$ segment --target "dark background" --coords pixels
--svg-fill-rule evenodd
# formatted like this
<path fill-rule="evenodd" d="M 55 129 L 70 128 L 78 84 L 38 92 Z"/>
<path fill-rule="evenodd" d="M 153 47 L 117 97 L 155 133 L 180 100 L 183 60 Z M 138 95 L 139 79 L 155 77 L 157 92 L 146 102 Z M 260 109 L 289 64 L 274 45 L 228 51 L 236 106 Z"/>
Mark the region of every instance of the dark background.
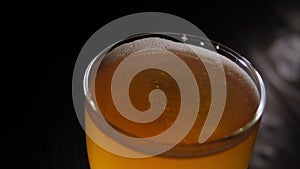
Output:
<path fill-rule="evenodd" d="M 16 110 L 17 113 L 3 113 L 9 116 L 2 119 L 7 142 L 3 146 L 3 153 L 12 168 L 45 169 L 88 169 L 88 163 L 85 145 L 85 135 L 78 121 L 73 107 L 71 86 L 73 69 L 77 57 L 83 45 L 93 33 L 110 21 L 132 13 L 148 11 L 164 12 L 176 15 L 185 19 L 196 25 L 211 39 L 222 43 L 234 49 L 244 56 L 248 58 L 261 73 L 266 82 L 268 95 L 268 102 L 250 166 L 250 169 L 279 169 L 286 168 L 295 169 L 300 168 L 297 158 L 300 151 L 300 112 L 299 108 L 300 100 L 300 91 L 299 87 L 300 77 L 300 7 L 298 2 L 282 2 L 264 1 L 258 4 L 248 3 L 220 3 L 214 2 L 205 5 L 197 2 L 185 5 L 177 0 L 175 6 L 156 6 L 145 3 L 143 7 L 139 9 L 129 5 L 121 10 L 122 4 L 117 8 L 108 4 L 84 4 L 78 3 L 74 8 L 72 3 L 67 5 L 57 4 L 33 4 L 22 8 L 17 15 L 10 18 L 8 26 L 11 26 L 13 40 L 8 42 L 15 47 L 7 50 L 19 57 L 12 57 L 12 60 L 19 59 L 20 65 L 11 78 L 18 82 L 8 83 L 18 92 L 11 95 L 13 100 L 24 104 L 10 106 L 9 110 Z M 15 13 L 12 11 L 7 14 Z"/>

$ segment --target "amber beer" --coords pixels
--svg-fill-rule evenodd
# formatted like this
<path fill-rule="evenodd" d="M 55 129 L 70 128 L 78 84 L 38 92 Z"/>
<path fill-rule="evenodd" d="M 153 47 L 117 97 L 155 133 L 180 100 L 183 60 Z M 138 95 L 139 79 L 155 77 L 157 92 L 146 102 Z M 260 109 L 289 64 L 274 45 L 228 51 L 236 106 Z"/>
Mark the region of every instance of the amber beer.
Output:
<path fill-rule="evenodd" d="M 259 77 L 258 79 L 254 71 L 250 64 L 243 68 L 243 63 L 249 64 L 243 61 L 236 63 L 241 59 L 239 56 L 235 58 L 230 58 L 225 54 L 230 52 L 230 56 L 237 54 L 218 44 L 217 50 L 219 50 L 226 79 L 226 100 L 223 115 L 217 127 L 208 140 L 203 143 L 199 143 L 198 139 L 208 114 L 211 105 L 211 87 L 209 75 L 202 62 L 206 62 L 215 65 L 214 57 L 207 56 L 190 50 L 181 43 L 161 38 L 144 38 L 125 43 L 111 49 L 107 53 L 103 53 L 104 57 L 94 70 L 94 82 L 91 90 L 94 96 L 94 102 L 99 111 L 89 108 L 91 106 L 87 101 L 86 108 L 86 129 L 91 133 L 86 135 L 86 140 L 88 156 L 91 169 L 116 169 L 120 168 L 137 169 L 143 168 L 144 169 L 199 169 L 246 169 L 250 160 L 252 151 L 257 133 L 262 112 L 259 107 L 262 103 L 262 90 Z M 177 117 L 181 102 L 180 87 L 169 73 L 158 69 L 147 69 L 140 72 L 130 81 L 129 96 L 131 103 L 137 110 L 144 111 L 149 109 L 150 104 L 148 100 L 149 93 L 155 89 L 159 89 L 163 91 L 167 98 L 167 103 L 164 111 L 162 115 L 154 121 L 146 123 L 139 123 L 131 121 L 122 116 L 115 107 L 111 92 L 111 87 L 112 77 L 116 69 L 123 60 L 129 55 L 144 48 L 158 48 L 162 50 L 167 50 L 175 54 L 187 65 L 193 73 L 198 86 L 200 98 L 200 104 L 197 118 L 192 128 L 180 143 L 168 151 L 161 154 L 150 157 L 142 158 L 130 158 L 117 155 L 106 150 L 97 144 L 90 134 L 113 139 L 109 133 L 103 133 L 100 127 L 96 123 L 91 114 L 96 113 L 101 113 L 107 122 L 116 130 L 121 133 L 132 137 L 143 138 L 150 137 L 163 132 L 172 125 Z M 134 145 L 130 144 L 123 144 L 130 149 L 135 149 Z"/>

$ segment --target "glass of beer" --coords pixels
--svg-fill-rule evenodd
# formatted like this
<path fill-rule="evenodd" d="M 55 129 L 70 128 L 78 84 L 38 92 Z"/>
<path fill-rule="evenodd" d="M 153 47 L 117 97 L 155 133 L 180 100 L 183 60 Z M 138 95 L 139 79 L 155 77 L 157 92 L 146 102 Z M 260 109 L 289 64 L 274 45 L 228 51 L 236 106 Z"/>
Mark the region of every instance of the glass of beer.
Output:
<path fill-rule="evenodd" d="M 249 61 L 231 49 L 219 43 L 197 36 L 179 33 L 148 33 L 131 36 L 109 46 L 97 55 L 91 62 L 86 70 L 84 81 L 85 103 L 85 120 L 86 140 L 89 162 L 91 169 L 116 169 L 120 168 L 141 169 L 180 169 L 184 168 L 191 169 L 197 168 L 206 169 L 246 169 L 250 160 L 253 148 L 266 101 L 265 87 L 262 78 Z"/>

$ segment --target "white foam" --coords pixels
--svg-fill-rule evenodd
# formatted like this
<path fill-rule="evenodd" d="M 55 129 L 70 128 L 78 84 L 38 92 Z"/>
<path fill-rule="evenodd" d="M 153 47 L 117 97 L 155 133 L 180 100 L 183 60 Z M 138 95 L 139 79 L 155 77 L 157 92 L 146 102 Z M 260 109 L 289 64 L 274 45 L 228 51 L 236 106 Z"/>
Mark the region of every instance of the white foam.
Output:
<path fill-rule="evenodd" d="M 190 51 L 187 46 L 181 43 L 179 43 L 164 39 L 154 37 L 156 38 L 147 38 L 133 41 L 133 42 L 123 44 L 117 47 L 110 52 L 109 55 L 111 55 L 115 57 L 118 56 L 125 56 L 137 51 L 144 49 L 155 48 L 153 49 L 172 50 L 187 52 Z"/>
<path fill-rule="evenodd" d="M 123 58 L 139 50 L 152 48 L 156 49 L 167 50 L 172 52 L 176 54 L 178 53 L 185 54 L 183 56 L 191 57 L 200 58 L 202 62 L 209 64 L 214 67 L 219 68 L 222 66 L 228 68 L 227 71 L 229 70 L 239 78 L 242 79 L 251 86 L 255 86 L 253 82 L 244 70 L 231 60 L 222 55 L 218 54 L 217 52 L 206 49 L 200 46 L 198 46 L 176 42 L 169 40 L 156 37 L 151 38 L 147 38 L 136 40 L 135 41 L 123 44 L 115 48 L 108 53 L 106 57 L 108 57 L 110 61 L 112 61 L 119 58 Z"/>

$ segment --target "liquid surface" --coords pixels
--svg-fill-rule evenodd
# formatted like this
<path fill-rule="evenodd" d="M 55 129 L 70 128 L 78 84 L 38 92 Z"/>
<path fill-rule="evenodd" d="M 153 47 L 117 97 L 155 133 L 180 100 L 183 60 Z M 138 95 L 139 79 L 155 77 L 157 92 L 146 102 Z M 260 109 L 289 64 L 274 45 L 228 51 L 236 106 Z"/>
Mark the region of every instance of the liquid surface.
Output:
<path fill-rule="evenodd" d="M 192 71 L 198 84 L 199 94 L 201 98 L 198 115 L 194 126 L 187 136 L 180 144 L 197 144 L 199 135 L 207 116 L 211 103 L 211 87 L 208 74 L 202 62 L 209 62 L 209 64 L 215 64 L 213 56 L 199 56 L 203 58 L 201 59 L 185 45 L 175 43 L 165 42 L 165 40 L 151 39 L 141 40 L 143 42 L 134 42 L 131 44 L 126 44 L 116 49 L 117 53 L 111 52 L 102 62 L 98 71 L 95 83 L 95 89 L 98 106 L 107 121 L 117 129 L 129 135 L 137 137 L 148 137 L 156 135 L 164 131 L 171 126 L 176 119 L 180 108 L 180 104 L 181 100 L 179 87 L 175 80 L 166 72 L 156 69 L 147 69 L 137 74 L 131 82 L 129 92 L 130 101 L 137 110 L 146 111 L 150 106 L 148 97 L 150 92 L 155 89 L 161 89 L 167 97 L 167 104 L 164 112 L 159 118 L 152 122 L 148 123 L 138 123 L 130 121 L 121 115 L 117 110 L 113 102 L 111 94 L 111 80 L 116 68 L 123 59 L 128 55 L 148 44 L 148 47 L 163 48 L 174 53 L 186 63 Z M 224 138 L 245 125 L 253 116 L 256 111 L 258 103 L 258 95 L 253 83 L 243 70 L 235 65 L 232 61 L 222 57 L 222 60 L 226 78 L 227 94 L 224 112 L 218 127 L 208 141 Z M 127 46 L 136 46 L 132 51 L 127 49 L 133 49 Z"/>
<path fill-rule="evenodd" d="M 196 154 L 193 149 L 180 149 L 180 147 L 199 145 L 199 135 L 207 117 L 211 104 L 211 86 L 208 73 L 203 63 L 204 62 L 213 66 L 218 67 L 213 56 L 206 52 L 195 52 L 185 45 L 169 41 L 156 38 L 150 38 L 137 41 L 117 47 L 106 56 L 100 65 L 96 75 L 95 84 L 95 93 L 97 104 L 106 120 L 118 131 L 129 136 L 144 138 L 154 136 L 168 129 L 174 122 L 178 115 L 181 101 L 180 88 L 172 76 L 166 72 L 158 69 L 148 69 L 140 72 L 134 77 L 130 83 L 129 94 L 130 101 L 135 108 L 141 111 L 145 111 L 150 108 L 149 97 L 149 93 L 155 89 L 161 89 L 165 94 L 168 102 L 162 115 L 154 121 L 147 123 L 137 123 L 127 119 L 119 113 L 114 104 L 111 93 L 111 89 L 112 77 L 119 64 L 129 55 L 139 50 L 146 48 L 152 48 L 166 50 L 173 53 L 186 63 L 194 75 L 199 89 L 200 101 L 198 115 L 194 125 L 184 139 L 168 154 L 161 157 L 153 157 L 142 160 L 140 159 L 129 159 L 114 155 L 102 149 L 87 136 L 87 143 L 90 162 L 92 168 L 106 168 L 117 167 L 121 168 L 121 163 L 130 168 L 136 168 L 143 163 L 148 165 L 145 167 L 157 168 L 156 161 L 164 168 L 173 168 L 186 166 L 192 168 L 201 165 L 205 168 L 226 168 L 239 169 L 246 168 L 249 160 L 257 131 L 257 127 L 249 132 L 238 144 L 218 152 L 204 156 L 191 155 L 192 158 L 178 159 L 178 154 Z M 223 64 L 226 80 L 226 100 L 223 114 L 219 124 L 213 134 L 205 143 L 213 142 L 219 139 L 225 138 L 242 127 L 253 118 L 259 103 L 259 98 L 258 93 L 254 84 L 244 71 L 228 59 L 222 56 L 221 60 Z M 216 148 L 215 146 L 205 148 L 205 146 L 198 151 L 210 150 Z M 236 163 L 236 165 L 230 164 L 231 163 Z"/>

